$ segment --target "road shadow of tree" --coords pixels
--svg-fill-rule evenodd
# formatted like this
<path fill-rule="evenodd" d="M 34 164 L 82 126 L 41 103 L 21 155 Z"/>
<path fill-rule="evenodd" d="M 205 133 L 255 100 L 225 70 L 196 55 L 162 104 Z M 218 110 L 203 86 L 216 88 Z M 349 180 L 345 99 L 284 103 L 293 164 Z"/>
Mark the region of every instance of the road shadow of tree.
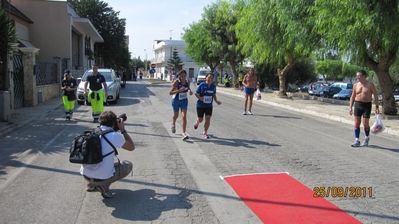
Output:
<path fill-rule="evenodd" d="M 162 212 L 179 209 L 187 210 L 193 207 L 188 198 L 191 192 L 184 190 L 180 190 L 178 194 L 163 194 L 157 193 L 152 189 L 144 189 L 135 191 L 123 189 L 112 190 L 115 194 L 111 200 L 107 199 L 103 200 L 106 206 L 115 208 L 111 214 L 116 218 L 133 221 L 148 221 L 157 220 L 161 216 Z"/>

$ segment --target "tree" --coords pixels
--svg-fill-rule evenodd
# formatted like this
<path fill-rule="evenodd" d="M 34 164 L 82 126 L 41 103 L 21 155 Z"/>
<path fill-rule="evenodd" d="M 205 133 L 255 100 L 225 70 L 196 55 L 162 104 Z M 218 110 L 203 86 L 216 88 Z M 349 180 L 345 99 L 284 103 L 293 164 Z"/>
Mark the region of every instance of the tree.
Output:
<path fill-rule="evenodd" d="M 209 66 L 212 72 L 213 72 L 215 68 L 219 65 L 221 60 L 212 49 L 210 43 L 212 42 L 211 37 L 210 31 L 205 28 L 205 24 L 206 22 L 204 18 L 199 21 L 200 22 L 190 24 L 188 29 L 184 29 L 184 34 L 182 38 L 186 43 L 186 48 L 185 53 L 191 58 L 195 61 L 198 66 L 202 66 L 205 64 Z"/>
<path fill-rule="evenodd" d="M 239 20 L 236 26 L 239 45 L 244 53 L 248 55 L 252 61 L 256 60 L 259 63 L 267 63 L 277 68 L 280 89 L 278 93 L 279 96 L 286 96 L 286 77 L 292 67 L 300 60 L 310 57 L 313 51 L 318 48 L 320 41 L 320 36 L 315 34 L 313 30 L 312 24 L 308 19 L 310 13 L 308 9 L 314 1 L 308 1 L 294 0 L 290 1 L 270 0 L 248 0 L 248 6 L 243 9 Z"/>
<path fill-rule="evenodd" d="M 97 43 L 95 47 L 97 52 L 94 53 L 96 61 L 104 62 L 103 63 L 105 67 L 116 68 L 126 68 L 129 66 L 130 54 L 125 43 L 125 28 L 126 24 L 125 19 L 118 19 L 119 12 L 115 12 L 107 3 L 100 0 L 87 0 L 83 1 L 77 0 L 68 0 L 80 17 L 88 18 L 92 23 L 104 40 L 104 43 Z"/>
<path fill-rule="evenodd" d="M 236 33 L 235 27 L 238 20 L 244 4 L 242 1 L 233 4 L 226 1 L 220 1 L 205 8 L 204 11 L 203 17 L 205 20 L 205 29 L 210 31 L 211 42 L 209 43 L 214 54 L 224 62 L 228 62 L 230 66 L 232 73 L 234 86 L 238 88 L 238 75 L 237 69 L 242 62 L 245 58 L 245 56 L 238 45 L 238 39 Z"/>
<path fill-rule="evenodd" d="M 399 43 L 399 28 L 397 24 L 399 21 L 399 7 L 397 1 L 363 1 L 341 0 L 333 0 L 327 1 L 315 0 L 313 6 L 308 9 L 314 13 L 311 19 L 314 23 L 315 30 L 327 40 L 337 46 L 343 52 L 345 52 L 352 57 L 352 60 L 359 60 L 376 73 L 382 93 L 382 113 L 389 115 L 397 115 L 397 110 L 393 94 L 393 81 L 389 74 L 389 68 L 396 62 Z"/>
<path fill-rule="evenodd" d="M 12 43 L 13 44 L 17 42 L 16 41 L 15 29 L 12 22 L 8 17 L 6 10 L 0 7 L 0 90 L 4 90 L 5 91 L 9 90 L 9 85 L 7 82 L 7 61 L 8 53 L 11 48 Z"/>
<path fill-rule="evenodd" d="M 178 52 L 176 48 L 173 51 L 172 55 L 172 59 L 171 57 L 167 62 L 167 65 L 171 67 L 173 70 L 177 71 L 181 70 L 184 65 L 183 63 L 182 65 L 182 61 L 178 54 Z"/>

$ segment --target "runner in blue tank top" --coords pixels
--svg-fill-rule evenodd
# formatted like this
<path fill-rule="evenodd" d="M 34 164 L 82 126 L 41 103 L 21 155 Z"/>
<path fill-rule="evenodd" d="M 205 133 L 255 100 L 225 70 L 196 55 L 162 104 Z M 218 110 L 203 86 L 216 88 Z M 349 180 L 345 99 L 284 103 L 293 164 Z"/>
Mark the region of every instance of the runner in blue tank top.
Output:
<path fill-rule="evenodd" d="M 188 94 L 192 95 L 193 93 L 190 88 L 190 84 L 187 80 L 186 78 L 187 74 L 185 70 L 181 70 L 178 76 L 179 78 L 174 81 L 173 81 L 169 94 L 173 96 L 172 97 L 171 101 L 173 109 L 174 114 L 172 120 L 172 124 L 171 129 L 172 133 L 176 133 L 175 124 L 177 119 L 179 115 L 179 110 L 181 110 L 182 118 L 182 140 L 185 140 L 189 138 L 186 134 L 186 129 L 187 121 L 186 117 L 188 104 Z"/>
<path fill-rule="evenodd" d="M 204 127 L 203 138 L 208 139 L 210 138 L 207 132 L 209 128 L 210 124 L 210 120 L 212 115 L 213 107 L 213 101 L 215 101 L 220 106 L 221 102 L 217 100 L 216 93 L 216 86 L 217 85 L 213 84 L 214 74 L 212 73 L 207 73 L 206 76 L 206 81 L 201 83 L 197 88 L 195 94 L 195 95 L 198 99 L 196 106 L 197 112 L 197 118 L 195 123 L 194 124 L 194 129 L 197 129 L 199 124 L 203 121 L 204 114 L 205 116 L 205 122 Z"/>

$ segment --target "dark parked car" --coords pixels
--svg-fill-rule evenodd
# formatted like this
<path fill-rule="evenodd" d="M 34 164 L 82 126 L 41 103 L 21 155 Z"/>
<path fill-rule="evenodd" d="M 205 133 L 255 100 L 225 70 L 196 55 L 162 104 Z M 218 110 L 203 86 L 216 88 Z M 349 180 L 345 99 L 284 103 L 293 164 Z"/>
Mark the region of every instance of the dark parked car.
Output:
<path fill-rule="evenodd" d="M 344 100 L 349 100 L 352 94 L 352 89 L 346 89 L 342 90 L 338 93 L 333 95 L 334 100 L 335 99 Z"/>
<path fill-rule="evenodd" d="M 308 92 L 309 88 L 309 85 L 303 85 L 305 86 L 298 87 L 297 91 L 298 89 L 298 92 Z"/>
<path fill-rule="evenodd" d="M 324 86 L 324 89 L 323 87 L 321 91 L 320 89 L 319 95 L 324 98 L 332 98 L 334 94 L 335 94 L 339 93 L 342 89 L 338 87 L 328 86 Z"/>
<path fill-rule="evenodd" d="M 315 88 L 317 89 L 311 90 L 313 91 L 309 90 L 309 95 L 320 96 L 322 95 L 319 93 L 326 91 L 324 90 L 330 87 L 325 85 L 321 85 L 317 87 Z"/>

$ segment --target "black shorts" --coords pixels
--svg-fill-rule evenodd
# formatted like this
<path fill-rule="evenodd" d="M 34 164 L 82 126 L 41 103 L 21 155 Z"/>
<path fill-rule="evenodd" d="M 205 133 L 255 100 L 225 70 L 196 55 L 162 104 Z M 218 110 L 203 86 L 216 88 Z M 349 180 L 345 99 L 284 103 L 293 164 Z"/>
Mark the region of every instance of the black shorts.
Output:
<path fill-rule="evenodd" d="M 361 102 L 355 101 L 354 108 L 354 116 L 363 116 L 363 118 L 370 118 L 371 113 L 372 103 L 370 102 Z"/>
<path fill-rule="evenodd" d="M 205 113 L 206 116 L 212 116 L 213 107 L 201 108 L 203 107 L 197 107 L 197 115 L 198 117 L 202 117 L 203 119 Z"/>

